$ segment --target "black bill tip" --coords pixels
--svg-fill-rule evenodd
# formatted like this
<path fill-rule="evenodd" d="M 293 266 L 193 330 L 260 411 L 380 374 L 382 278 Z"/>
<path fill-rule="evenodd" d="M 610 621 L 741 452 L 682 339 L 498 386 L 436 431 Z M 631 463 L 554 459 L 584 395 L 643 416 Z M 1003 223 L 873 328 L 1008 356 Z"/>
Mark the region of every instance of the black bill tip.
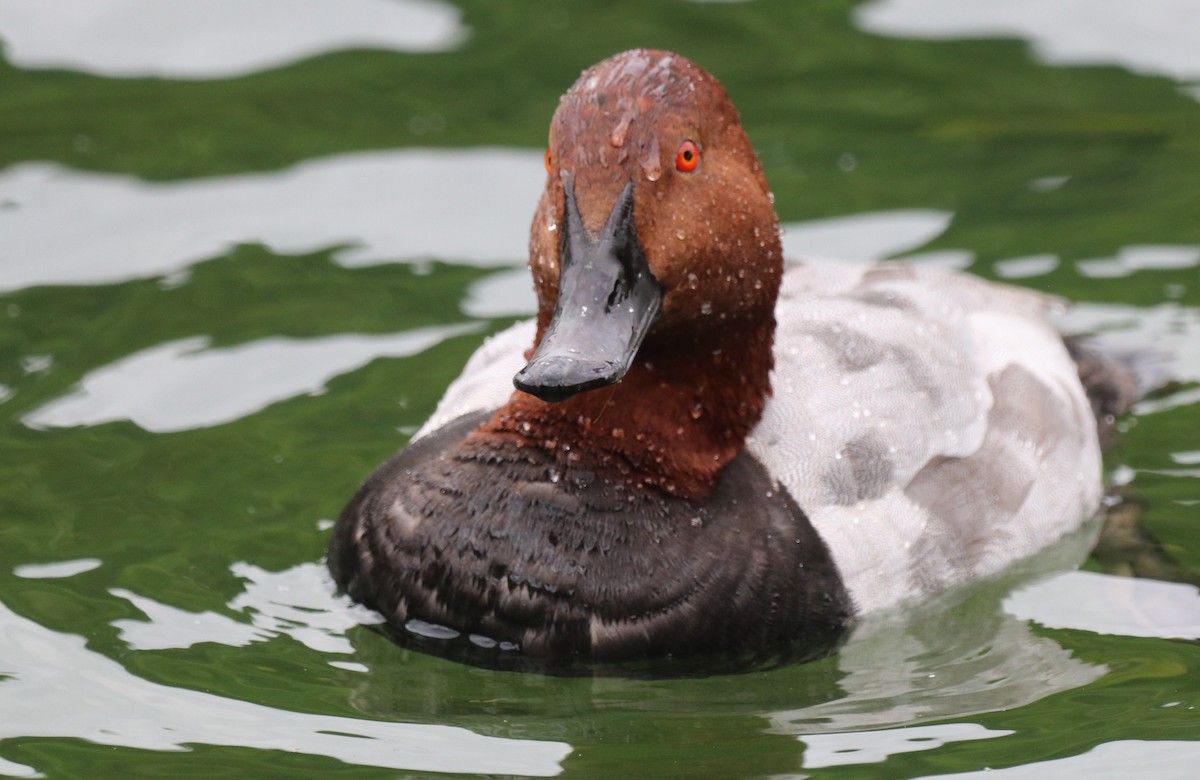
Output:
<path fill-rule="evenodd" d="M 625 367 L 607 362 L 562 355 L 548 355 L 536 358 L 514 376 L 513 382 L 516 388 L 548 402 L 557 403 L 581 392 L 611 384 L 619 380 L 625 373 Z"/>

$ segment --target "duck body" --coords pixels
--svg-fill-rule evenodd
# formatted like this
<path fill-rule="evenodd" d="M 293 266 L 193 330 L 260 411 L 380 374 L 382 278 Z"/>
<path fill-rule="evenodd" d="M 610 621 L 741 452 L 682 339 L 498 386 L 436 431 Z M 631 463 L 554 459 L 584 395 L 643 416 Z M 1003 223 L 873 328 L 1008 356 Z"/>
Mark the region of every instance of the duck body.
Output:
<path fill-rule="evenodd" d="M 788 644 L 800 658 L 826 654 L 857 616 L 992 574 L 1057 540 L 1095 512 L 1103 490 L 1095 413 L 1074 360 L 1048 318 L 1053 299 L 949 271 L 893 264 L 783 263 L 773 205 L 758 163 L 724 91 L 711 76 L 677 54 L 639 50 L 618 55 L 585 72 L 561 102 L 551 127 L 547 185 L 531 227 L 530 264 L 539 298 L 538 318 L 494 336 L 474 355 L 410 446 L 380 467 L 343 511 L 330 545 L 329 565 L 340 588 L 400 628 L 414 620 L 450 627 L 480 645 L 516 646 L 529 656 L 599 660 L 763 650 Z"/>

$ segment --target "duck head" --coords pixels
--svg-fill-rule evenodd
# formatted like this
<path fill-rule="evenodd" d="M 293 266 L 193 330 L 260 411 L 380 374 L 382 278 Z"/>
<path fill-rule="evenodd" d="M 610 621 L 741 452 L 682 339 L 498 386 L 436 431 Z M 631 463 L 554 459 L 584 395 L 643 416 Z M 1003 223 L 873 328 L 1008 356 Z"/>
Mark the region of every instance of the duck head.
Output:
<path fill-rule="evenodd" d="M 703 494 L 714 475 L 740 449 L 768 394 L 775 301 L 783 268 L 777 220 L 763 171 L 726 92 L 714 77 L 684 57 L 666 51 L 635 50 L 621 53 L 586 70 L 563 97 L 552 120 L 546 157 L 547 180 L 531 226 L 530 263 L 539 302 L 536 345 L 513 384 L 526 395 L 501 410 L 499 427 L 528 434 L 537 441 L 588 440 L 593 451 L 619 454 L 643 479 L 675 492 Z"/>

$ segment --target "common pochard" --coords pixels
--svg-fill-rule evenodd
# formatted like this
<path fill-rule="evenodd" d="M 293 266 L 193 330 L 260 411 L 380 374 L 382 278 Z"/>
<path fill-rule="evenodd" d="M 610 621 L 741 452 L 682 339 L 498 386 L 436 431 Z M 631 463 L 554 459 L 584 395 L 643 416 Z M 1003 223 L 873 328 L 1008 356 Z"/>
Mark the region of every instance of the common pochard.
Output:
<path fill-rule="evenodd" d="M 1055 541 L 1093 515 L 1103 494 L 1096 414 L 1110 416 L 1118 407 L 1102 361 L 1090 364 L 1091 399 L 1074 357 L 1046 316 L 1054 299 L 954 272 L 890 263 L 784 262 L 772 194 L 732 103 L 717 80 L 681 55 L 634 49 L 586 70 L 561 100 L 550 126 L 546 184 L 532 220 L 529 262 L 538 299 L 537 318 L 496 335 L 480 348 L 409 446 L 378 468 L 345 509 L 334 530 L 327 561 L 340 588 L 399 628 L 435 626 L 476 646 L 538 657 L 601 660 L 790 648 L 803 657 L 827 653 L 858 616 L 989 575 Z"/>

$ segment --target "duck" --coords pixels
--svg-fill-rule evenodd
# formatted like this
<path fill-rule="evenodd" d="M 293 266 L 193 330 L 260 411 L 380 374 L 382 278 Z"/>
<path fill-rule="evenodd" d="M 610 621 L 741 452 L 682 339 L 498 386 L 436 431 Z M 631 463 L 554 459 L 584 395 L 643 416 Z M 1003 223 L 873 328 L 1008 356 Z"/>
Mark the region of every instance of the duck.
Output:
<path fill-rule="evenodd" d="M 411 442 L 364 481 L 334 526 L 326 560 L 339 590 L 380 613 L 394 631 L 452 637 L 483 652 L 596 662 L 786 651 L 804 659 L 828 655 L 862 617 L 991 576 L 1060 539 L 1094 516 L 1103 494 L 1100 433 L 1125 403 L 1108 359 L 1059 334 L 1051 322 L 1057 298 L 954 271 L 894 262 L 868 264 L 783 258 L 779 224 L 764 171 L 724 86 L 702 67 L 673 52 L 636 48 L 587 68 L 562 97 L 550 123 L 545 184 L 532 219 L 528 254 L 538 313 L 483 343 Z"/>

